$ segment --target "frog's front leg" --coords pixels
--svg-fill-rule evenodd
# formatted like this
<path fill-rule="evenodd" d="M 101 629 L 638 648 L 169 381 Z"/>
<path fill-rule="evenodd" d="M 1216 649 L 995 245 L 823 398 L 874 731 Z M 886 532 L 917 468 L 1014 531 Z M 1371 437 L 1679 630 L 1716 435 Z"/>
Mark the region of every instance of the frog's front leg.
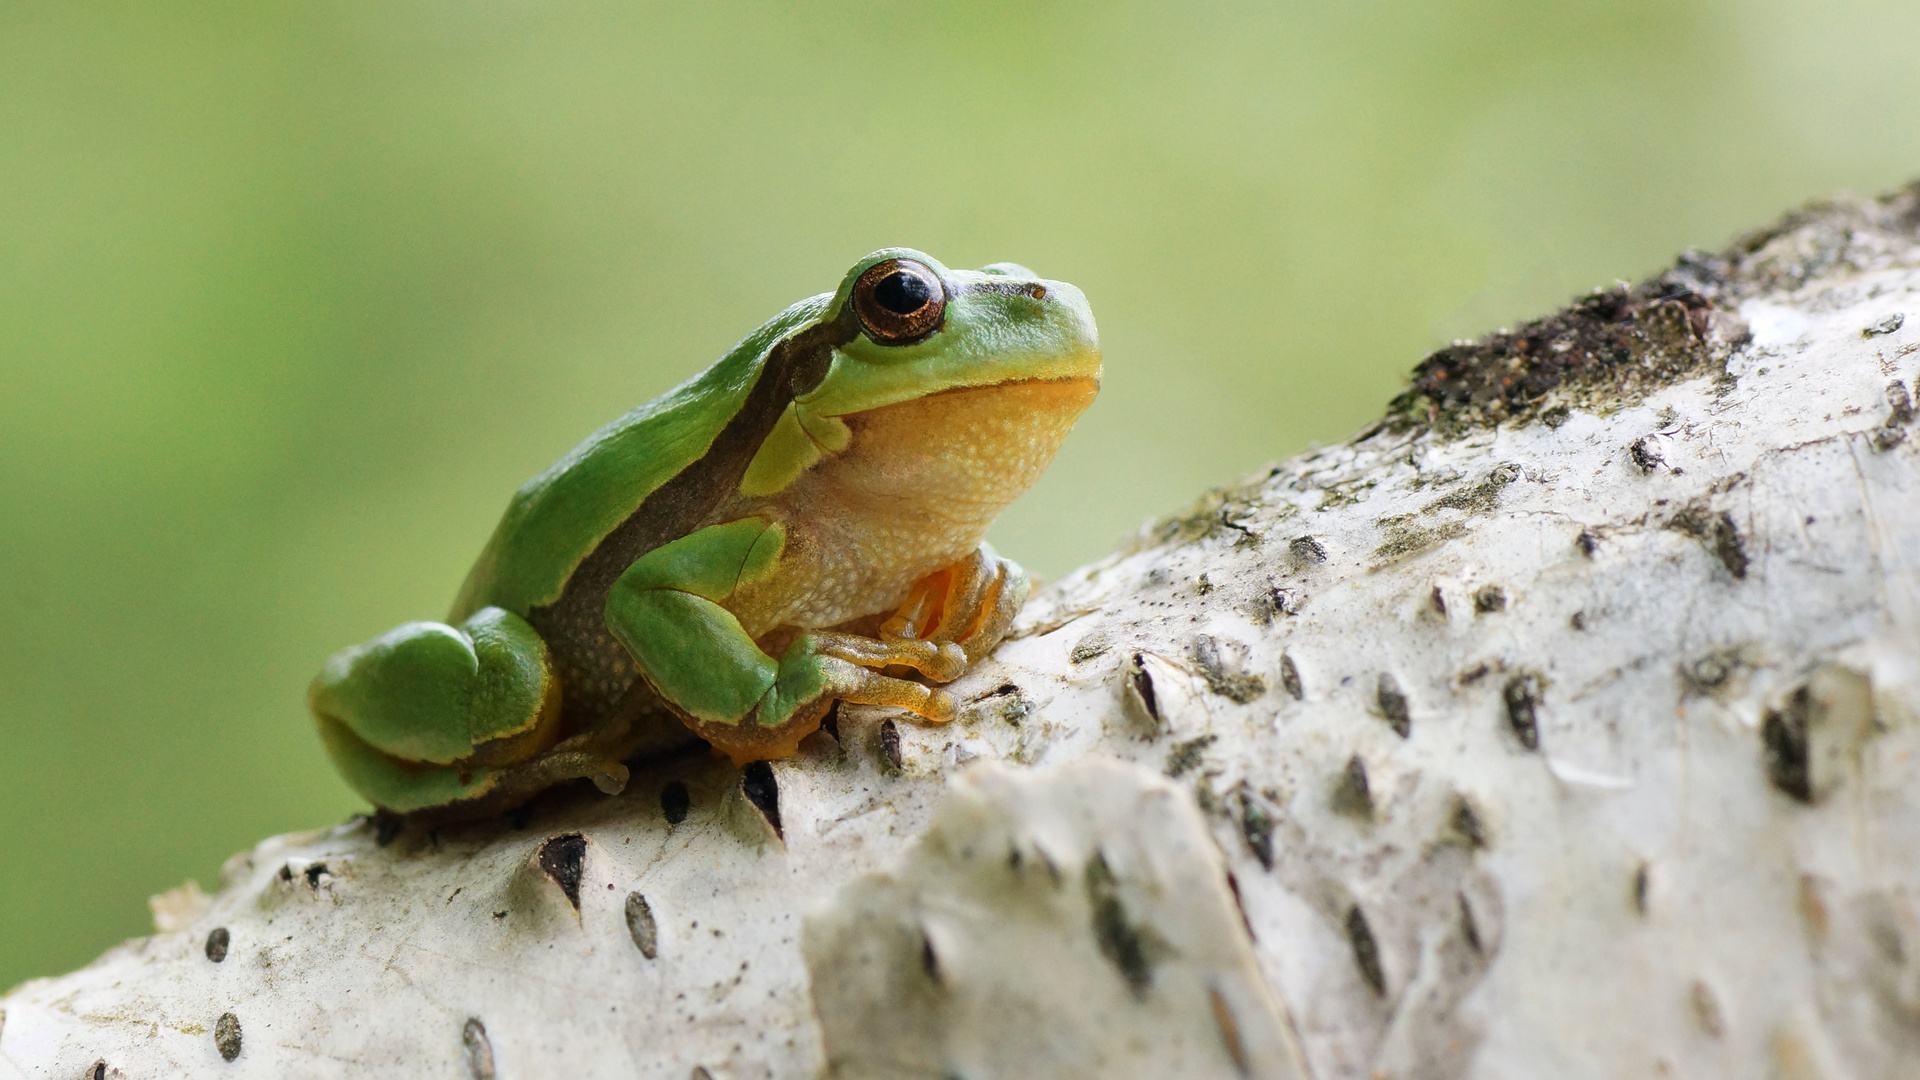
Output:
<path fill-rule="evenodd" d="M 631 565 L 608 592 L 606 624 L 629 650 L 648 682 L 697 734 L 739 762 L 789 755 L 816 728 L 833 700 L 900 707 L 937 722 L 952 719 L 952 697 L 915 682 L 879 675 L 876 669 L 901 664 L 937 678 L 954 678 L 965 665 L 964 648 L 925 640 L 881 640 L 833 632 L 808 632 L 794 639 L 777 661 L 762 650 L 724 603 L 737 589 L 765 579 L 775 571 L 786 541 L 783 527 L 756 517 L 704 528 L 647 553 Z"/>
<path fill-rule="evenodd" d="M 521 617 L 497 607 L 487 607 L 456 627 L 440 623 L 412 622 L 332 657 L 309 688 L 309 703 L 327 749 L 351 786 L 378 806 L 400 813 L 506 793 L 498 789 L 515 768 L 546 751 L 559 736 L 560 692 L 542 638 Z"/>
<path fill-rule="evenodd" d="M 938 681 L 949 681 L 992 651 L 1005 637 L 1031 589 L 1030 579 L 1018 564 L 998 556 L 991 546 L 984 543 L 957 563 L 918 582 L 906 603 L 879 629 L 884 641 L 921 640 L 960 654 L 960 664 L 948 675 L 920 669 Z"/>

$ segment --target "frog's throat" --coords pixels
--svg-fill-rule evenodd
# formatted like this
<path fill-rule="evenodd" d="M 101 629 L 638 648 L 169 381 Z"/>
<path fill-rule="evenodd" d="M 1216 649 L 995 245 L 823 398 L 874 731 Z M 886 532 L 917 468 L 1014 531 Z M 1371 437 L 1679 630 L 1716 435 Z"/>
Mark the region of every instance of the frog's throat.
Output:
<path fill-rule="evenodd" d="M 823 460 L 846 452 L 855 441 L 854 426 L 871 429 L 856 452 L 925 455 L 929 445 L 952 441 L 942 435 L 973 439 L 989 450 L 994 443 L 1014 451 L 1037 436 L 1055 448 L 1097 392 L 1099 381 L 1097 373 L 1053 378 L 1042 377 L 954 387 L 833 416 L 817 413 L 799 401 L 791 404 L 750 463 L 738 492 L 748 499 L 778 494 Z M 1052 456 L 1050 449 L 1039 463 L 1042 469 Z M 903 433 L 906 438 L 889 440 L 888 433 Z M 914 418 L 905 424 L 896 421 L 903 415 Z"/>
<path fill-rule="evenodd" d="M 973 549 L 993 517 L 1033 485 L 1098 391 L 1097 377 L 1034 379 L 953 389 L 841 417 L 850 432 L 846 448 L 826 458 L 795 486 L 820 486 L 807 501 L 810 506 L 862 507 L 862 515 L 873 525 L 897 516 L 939 523 L 972 536 L 953 536 L 957 551 L 927 551 L 942 567 Z"/>
<path fill-rule="evenodd" d="M 846 449 L 824 457 L 773 496 L 738 500 L 725 511 L 734 516 L 761 514 L 786 524 L 789 539 L 779 575 L 739 592 L 728 606 L 754 636 L 783 625 L 822 628 L 899 606 L 913 583 L 972 554 L 997 516 L 1038 478 L 1098 388 L 1091 378 L 1067 380 L 1031 380 L 943 392 L 847 416 L 850 438 Z"/>

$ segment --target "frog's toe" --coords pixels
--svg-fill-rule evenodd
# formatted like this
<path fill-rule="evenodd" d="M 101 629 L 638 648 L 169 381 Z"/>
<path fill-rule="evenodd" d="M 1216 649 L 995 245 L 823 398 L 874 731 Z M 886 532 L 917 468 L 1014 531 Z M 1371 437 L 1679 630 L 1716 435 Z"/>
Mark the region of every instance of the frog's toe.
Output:
<path fill-rule="evenodd" d="M 909 667 L 936 681 L 947 682 L 957 678 L 968 666 L 969 660 L 963 647 L 956 643 L 903 638 L 872 638 L 854 634 L 822 631 L 812 635 L 815 648 L 820 655 L 846 661 L 857 666 L 876 669 L 894 666 Z"/>
<path fill-rule="evenodd" d="M 943 724 L 950 722 L 957 713 L 957 705 L 952 695 L 944 690 L 931 690 L 923 708 L 917 712 L 924 719 L 932 723 Z"/>
<path fill-rule="evenodd" d="M 930 640 L 956 643 L 963 649 L 968 666 L 982 659 L 1003 641 L 1031 589 L 1030 579 L 1018 564 L 994 554 L 985 544 L 957 568 L 954 582 L 940 624 L 930 636 Z"/>
<path fill-rule="evenodd" d="M 855 704 L 884 706 L 908 710 L 930 721 L 941 723 L 951 720 L 956 711 L 953 697 L 945 691 L 929 687 L 917 682 L 889 677 L 846 661 L 824 656 L 821 661 L 829 672 L 832 698 Z"/>

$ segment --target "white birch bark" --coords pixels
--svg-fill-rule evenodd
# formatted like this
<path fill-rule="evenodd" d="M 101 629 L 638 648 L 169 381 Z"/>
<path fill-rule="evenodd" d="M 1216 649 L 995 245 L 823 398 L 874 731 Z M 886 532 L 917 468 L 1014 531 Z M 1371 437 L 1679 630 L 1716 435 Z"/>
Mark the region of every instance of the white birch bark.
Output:
<path fill-rule="evenodd" d="M 1920 345 L 1920 186 L 1883 200 L 1819 205 L 1717 257 L 1691 256 L 1659 281 L 1430 359 L 1387 423 L 1222 492 L 1034 597 L 1012 641 L 956 687 L 968 707 L 948 728 L 893 725 L 883 710 L 843 710 L 839 735 L 749 776 L 705 756 L 640 767 L 622 796 L 575 792 L 543 801 L 528 819 L 381 838 L 371 822 L 269 840 L 230 861 L 215 895 L 156 898 L 161 932 L 0 998 L 0 1077 L 1016 1077 L 1913 1077 L 1920 1064 L 1920 439 L 1907 437 Z"/>

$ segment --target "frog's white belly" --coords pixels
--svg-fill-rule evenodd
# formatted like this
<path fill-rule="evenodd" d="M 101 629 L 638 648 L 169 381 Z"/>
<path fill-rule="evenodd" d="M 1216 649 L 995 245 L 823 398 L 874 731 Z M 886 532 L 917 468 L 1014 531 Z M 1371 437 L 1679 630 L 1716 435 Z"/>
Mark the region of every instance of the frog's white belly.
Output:
<path fill-rule="evenodd" d="M 754 507 L 786 525 L 788 540 L 779 575 L 743 596 L 737 611 L 750 634 L 758 635 L 781 625 L 818 629 L 899 606 L 916 580 L 950 566 L 975 549 L 998 513 L 1034 483 L 1098 388 L 1094 379 L 1030 381 L 948 391 L 842 418 L 853 432 L 848 449 L 820 461 L 786 490 Z"/>

